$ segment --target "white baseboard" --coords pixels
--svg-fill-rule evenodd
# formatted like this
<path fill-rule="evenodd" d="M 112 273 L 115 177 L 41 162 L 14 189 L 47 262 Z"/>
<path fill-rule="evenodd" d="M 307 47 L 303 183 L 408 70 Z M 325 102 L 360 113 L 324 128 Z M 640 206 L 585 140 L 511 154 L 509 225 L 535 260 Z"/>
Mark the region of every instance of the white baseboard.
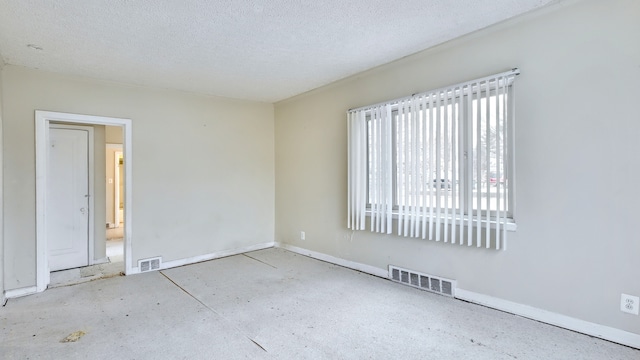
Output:
<path fill-rule="evenodd" d="M 9 299 L 12 298 L 16 298 L 25 296 L 37 293 L 37 287 L 35 286 L 31 286 L 29 287 L 25 287 L 16 289 L 6 290 L 4 294 L 5 298 Z"/>
<path fill-rule="evenodd" d="M 252 245 L 246 247 L 227 250 L 220 251 L 213 253 L 187 258 L 163 262 L 162 262 L 159 270 L 162 270 L 182 266 L 215 259 L 236 255 L 248 252 L 270 248 L 274 247 L 274 242 L 269 242 L 265 243 Z M 126 274 L 128 275 L 140 273 L 139 267 L 134 267 Z"/>
<path fill-rule="evenodd" d="M 603 325 L 593 323 L 525 305 L 457 288 L 455 292 L 455 298 L 489 307 L 495 309 L 578 332 L 635 348 L 640 348 L 640 334 L 633 333 Z M 370 274 L 379 277 L 388 278 L 388 271 L 367 265 L 343 259 L 282 243 L 276 243 L 275 246 L 284 249 L 303 255 Z"/>
<path fill-rule="evenodd" d="M 456 298 L 485 306 L 549 324 L 607 340 L 635 348 L 640 349 L 640 334 L 633 333 L 603 325 L 597 324 L 541 309 L 473 292 L 457 288 L 455 294 Z"/>
<path fill-rule="evenodd" d="M 276 243 L 275 246 L 298 254 L 306 256 L 323 261 L 331 263 L 348 268 L 383 278 L 388 278 L 388 269 L 382 269 L 368 265 L 347 260 L 335 257 L 325 254 L 301 248 L 282 243 Z"/>

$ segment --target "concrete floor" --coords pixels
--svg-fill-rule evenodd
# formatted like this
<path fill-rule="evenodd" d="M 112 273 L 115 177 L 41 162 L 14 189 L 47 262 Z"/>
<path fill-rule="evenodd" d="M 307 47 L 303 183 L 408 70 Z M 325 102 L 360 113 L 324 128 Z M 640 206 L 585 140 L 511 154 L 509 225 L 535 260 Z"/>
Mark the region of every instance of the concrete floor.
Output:
<path fill-rule="evenodd" d="M 109 263 L 98 264 L 79 268 L 75 268 L 61 271 L 51 272 L 49 289 L 62 286 L 68 286 L 121 275 L 124 271 L 124 262 L 118 262 L 114 263 L 108 262 Z"/>
<path fill-rule="evenodd" d="M 124 225 L 122 222 L 119 227 L 115 228 L 107 228 L 106 231 L 106 239 L 109 240 L 116 239 L 120 239 L 124 237 Z"/>
<path fill-rule="evenodd" d="M 112 263 L 119 262 L 124 262 L 124 247 L 123 238 L 114 238 L 106 241 L 106 255 Z"/>
<path fill-rule="evenodd" d="M 85 282 L 93 281 L 119 275 L 125 271 L 124 260 L 123 238 L 116 238 L 106 241 L 106 254 L 109 262 L 83 267 L 51 272 L 49 288 L 73 285 Z"/>
<path fill-rule="evenodd" d="M 268 249 L 173 269 L 127 277 L 116 277 L 48 290 L 41 294 L 10 300 L 0 311 L 0 359 L 360 359 L 598 359 L 640 359 L 640 351 L 519 317 L 409 287 L 278 249 Z M 77 341 L 62 343 L 64 338 L 78 330 Z"/>

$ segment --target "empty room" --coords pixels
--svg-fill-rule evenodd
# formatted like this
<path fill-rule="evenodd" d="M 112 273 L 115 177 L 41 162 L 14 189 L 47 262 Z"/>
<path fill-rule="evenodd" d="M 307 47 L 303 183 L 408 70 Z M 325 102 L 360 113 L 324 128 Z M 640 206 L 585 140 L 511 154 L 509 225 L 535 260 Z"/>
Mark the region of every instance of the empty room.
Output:
<path fill-rule="evenodd" d="M 638 231 L 640 191 L 640 127 L 640 2 L 636 0 L 274 1 L 141 1 L 0 0 L 0 359 L 640 359 L 640 238 Z"/>

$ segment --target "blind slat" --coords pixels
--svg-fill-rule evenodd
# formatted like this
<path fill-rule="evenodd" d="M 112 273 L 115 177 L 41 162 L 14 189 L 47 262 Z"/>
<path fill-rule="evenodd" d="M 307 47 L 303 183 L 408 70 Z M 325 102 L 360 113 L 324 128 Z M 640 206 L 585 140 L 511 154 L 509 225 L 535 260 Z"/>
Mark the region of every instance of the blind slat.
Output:
<path fill-rule="evenodd" d="M 501 160 L 502 160 L 501 154 L 502 150 L 502 140 L 500 135 L 503 131 L 503 121 L 500 121 L 503 117 L 501 106 L 502 89 L 498 81 L 495 85 L 495 98 L 496 126 L 495 124 L 496 132 L 496 178 L 496 216 L 495 247 L 498 251 L 501 246 L 501 238 L 502 234 L 500 224 L 501 226 L 502 214 L 502 204 L 501 200 L 502 196 L 502 164 Z"/>
<path fill-rule="evenodd" d="M 442 178 L 441 169 L 441 158 L 442 126 L 441 101 L 442 103 L 441 93 L 437 93 L 436 120 L 436 135 L 435 139 L 436 145 L 436 153 L 435 157 L 436 162 L 435 173 L 436 173 L 434 186 L 436 194 L 436 233 L 436 242 L 441 240 L 440 232 L 441 228 L 441 188 L 440 183 Z"/>
<path fill-rule="evenodd" d="M 466 121 L 467 125 L 465 135 L 467 143 L 466 166 L 466 173 L 470 181 L 467 182 L 467 191 L 466 195 L 467 205 L 467 245 L 472 247 L 473 241 L 473 208 L 472 204 L 473 200 L 473 188 L 477 187 L 473 185 L 478 182 L 474 180 L 473 171 L 473 160 L 474 162 L 473 151 L 473 93 L 470 85 L 466 88 L 469 94 L 467 94 Z"/>
<path fill-rule="evenodd" d="M 458 154 L 457 141 L 458 137 L 457 130 L 457 124 L 459 120 L 458 105 L 458 98 L 454 98 L 452 105 L 452 120 L 451 124 L 452 128 L 452 168 L 452 181 L 451 185 L 452 189 L 451 193 L 453 210 L 452 229 L 451 239 L 453 244 L 457 244 L 457 221 L 459 205 L 458 202 L 458 179 L 457 175 L 458 163 Z"/>
<path fill-rule="evenodd" d="M 384 147 L 384 160 L 385 184 L 385 203 L 384 213 L 383 232 L 388 234 L 391 233 L 392 223 L 392 217 L 393 197 L 392 193 L 393 189 L 392 178 L 392 143 L 391 110 L 389 107 L 385 107 L 383 114 L 385 119 L 384 126 L 385 130 Z"/>
<path fill-rule="evenodd" d="M 444 187 L 444 220 L 443 229 L 444 227 L 444 242 L 448 242 L 449 231 L 448 223 L 450 203 L 449 195 L 449 191 L 451 184 L 449 183 L 450 159 L 449 134 L 449 108 L 448 97 L 445 96 L 443 100 L 443 119 L 444 123 L 443 126 L 444 142 L 443 146 L 444 156 L 444 160 L 443 173 L 444 181 L 443 185 L 438 184 L 440 188 Z"/>
<path fill-rule="evenodd" d="M 486 140 L 485 138 L 486 147 L 485 151 L 486 157 L 486 165 L 485 169 L 487 182 L 486 201 L 486 218 L 487 224 L 491 221 L 491 190 L 492 186 L 490 181 L 491 177 L 491 166 L 490 157 L 492 141 L 491 134 L 490 99 L 491 101 L 490 92 L 490 82 L 485 83 L 486 88 L 485 105 L 485 120 L 484 122 L 486 130 Z M 491 228 L 487 225 L 485 228 L 485 247 L 490 249 L 490 234 Z"/>
<path fill-rule="evenodd" d="M 481 207 L 481 201 L 482 175 L 481 149 L 482 145 L 481 138 L 481 98 L 480 87 L 478 86 L 475 93 L 475 97 L 476 101 L 475 105 L 476 121 L 476 126 L 475 130 L 477 142 L 476 145 L 476 165 L 475 163 L 478 186 L 476 207 L 474 220 L 476 225 L 476 246 L 479 247 L 481 246 Z"/>
<path fill-rule="evenodd" d="M 427 195 L 429 191 L 429 180 L 428 171 L 429 167 L 427 162 L 428 158 L 428 146 L 429 142 L 427 137 L 428 135 L 427 107 L 426 96 L 421 96 L 421 122 L 422 126 L 421 130 L 422 136 L 422 153 L 423 157 L 422 168 L 423 183 L 422 200 L 422 217 L 421 221 L 422 227 L 422 239 L 426 239 L 427 235 Z"/>
<path fill-rule="evenodd" d="M 357 229 L 365 229 L 366 193 L 366 185 L 359 186 L 357 194 L 358 198 L 358 208 Z M 359 134 L 359 149 L 366 147 L 366 122 L 365 115 L 364 113 L 360 115 L 357 123 L 357 127 Z M 359 168 L 358 172 L 359 182 L 366 181 L 367 175 L 366 152 L 365 154 L 361 149 L 358 153 Z"/>
<path fill-rule="evenodd" d="M 410 111 L 411 119 L 411 159 L 411 206 L 412 204 L 410 226 L 411 237 L 415 237 L 418 236 L 417 231 L 417 210 L 418 206 L 417 202 L 418 190 L 418 179 L 417 164 L 418 166 L 417 149 L 418 142 L 417 139 L 417 128 L 418 124 L 417 117 L 417 111 L 414 97 L 411 101 L 411 113 Z"/>
<path fill-rule="evenodd" d="M 435 178 L 432 178 L 434 173 L 435 163 L 434 155 L 435 137 L 435 94 L 429 95 L 429 107 L 428 111 L 429 119 L 429 162 L 428 175 L 429 199 L 430 197 L 429 212 L 430 216 L 429 221 L 429 241 L 434 239 L 434 202 L 435 190 L 433 185 Z"/>

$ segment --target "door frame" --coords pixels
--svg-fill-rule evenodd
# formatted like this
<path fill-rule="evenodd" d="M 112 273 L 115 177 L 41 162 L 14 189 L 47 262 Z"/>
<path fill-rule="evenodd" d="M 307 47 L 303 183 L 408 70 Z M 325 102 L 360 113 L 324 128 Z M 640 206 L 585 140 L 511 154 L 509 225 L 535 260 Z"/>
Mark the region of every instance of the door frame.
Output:
<path fill-rule="evenodd" d="M 49 130 L 50 122 L 95 125 L 121 126 L 123 130 L 123 149 L 125 161 L 125 195 L 124 214 L 125 218 L 124 235 L 124 252 L 125 274 L 133 274 L 132 257 L 132 201 L 133 195 L 132 188 L 132 124 L 131 119 L 116 118 L 36 110 L 35 115 L 36 185 L 36 289 L 38 293 L 45 290 L 50 282 L 50 274 L 48 260 L 46 225 L 47 178 Z"/>
<path fill-rule="evenodd" d="M 87 264 L 92 266 L 95 262 L 94 256 L 95 238 L 95 202 L 94 198 L 95 192 L 94 188 L 95 186 L 94 181 L 95 177 L 94 156 L 95 149 L 94 134 L 94 128 L 90 126 L 74 125 L 63 124 L 58 122 L 54 123 L 50 122 L 47 131 L 52 128 L 57 129 L 61 129 L 80 130 L 88 132 L 88 142 L 87 147 L 88 163 L 87 172 L 89 198 L 88 196 L 88 209 L 89 213 L 88 224 L 88 243 Z M 47 162 L 49 148 L 47 145 Z M 48 262 L 48 250 L 47 252 L 47 264 Z M 47 241 L 47 247 L 49 245 Z"/>

